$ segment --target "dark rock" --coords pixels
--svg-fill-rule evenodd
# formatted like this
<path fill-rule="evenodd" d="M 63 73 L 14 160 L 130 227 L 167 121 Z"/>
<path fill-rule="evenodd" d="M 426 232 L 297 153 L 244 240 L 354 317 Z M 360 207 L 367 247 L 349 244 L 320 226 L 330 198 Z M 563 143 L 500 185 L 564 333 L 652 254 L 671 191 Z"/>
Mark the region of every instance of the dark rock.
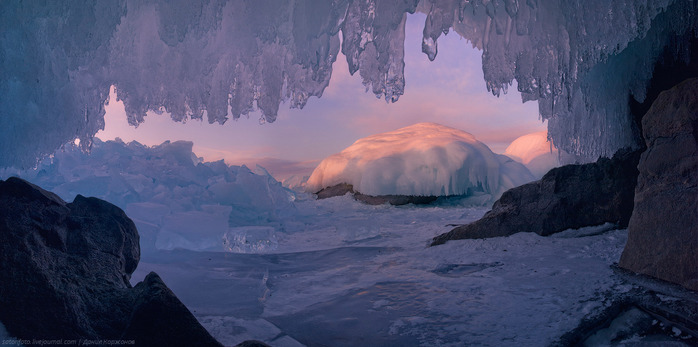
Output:
<path fill-rule="evenodd" d="M 359 193 L 354 194 L 355 199 L 370 205 L 380 205 L 388 203 L 396 206 L 410 204 L 428 204 L 436 201 L 438 197 L 434 196 L 389 195 L 372 196 Z"/>
<path fill-rule="evenodd" d="M 351 184 L 342 183 L 331 187 L 324 188 L 316 193 L 318 199 L 328 198 L 338 196 L 342 196 L 348 193 L 351 193 L 355 199 L 370 205 L 380 205 L 388 203 L 396 206 L 410 204 L 428 204 L 435 201 L 439 198 L 435 196 L 422 196 L 400 195 L 385 195 L 375 196 L 363 194 L 354 190 Z"/>
<path fill-rule="evenodd" d="M 203 328 L 156 275 L 152 274 L 132 289 L 129 280 L 140 259 L 139 238 L 135 225 L 120 208 L 99 199 L 77 196 L 72 203 L 66 203 L 56 195 L 18 178 L 10 178 L 0 182 L 0 319 L 10 335 L 23 339 L 77 339 L 100 340 L 128 337 L 135 338 L 138 345 L 157 340 L 157 345 L 180 345 L 184 342 L 196 341 L 195 345 L 219 345 Z"/>
<path fill-rule="evenodd" d="M 637 177 L 637 165 L 641 151 L 637 150 L 621 149 L 610 159 L 601 157 L 597 162 L 579 165 L 568 165 L 552 169 L 541 180 L 508 190 L 493 205 L 492 210 L 488 212 L 478 221 L 458 227 L 433 239 L 431 246 L 442 244 L 449 240 L 497 237 L 511 235 L 518 232 L 534 232 L 544 237 L 567 229 L 598 225 L 610 222 L 622 227 L 626 227 L 632 211 L 634 190 Z"/>
<path fill-rule="evenodd" d="M 145 279 L 133 288 L 134 302 L 133 310 L 130 320 L 122 339 L 137 341 L 138 345 L 151 346 L 215 346 L 220 344 L 212 338 L 191 313 L 179 300 L 169 288 L 165 285 L 157 274 L 150 272 Z"/>
<path fill-rule="evenodd" d="M 640 160 L 638 183 L 635 191 L 634 210 L 628 226 L 628 241 L 618 265 L 627 269 L 679 284 L 687 288 L 698 291 L 698 79 L 690 79 L 669 90 L 661 93 L 641 122 L 647 147 Z"/>
<path fill-rule="evenodd" d="M 337 196 L 342 196 L 348 193 L 354 194 L 353 186 L 351 184 L 341 183 L 343 184 L 338 184 L 334 186 L 324 188 L 316 193 L 318 199 L 322 199 L 329 198 Z"/>
<path fill-rule="evenodd" d="M 57 196 L 25 181 L 10 177 L 7 181 L 0 181 L 0 280 L 0 318 L 10 334 L 22 338 L 91 338 L 97 336 L 117 337 L 125 326 L 121 316 L 128 311 L 128 305 L 117 305 L 110 302 L 127 293 L 130 276 L 139 260 L 138 234 L 134 225 L 121 210 L 100 200 L 78 196 L 72 204 L 67 204 Z"/>

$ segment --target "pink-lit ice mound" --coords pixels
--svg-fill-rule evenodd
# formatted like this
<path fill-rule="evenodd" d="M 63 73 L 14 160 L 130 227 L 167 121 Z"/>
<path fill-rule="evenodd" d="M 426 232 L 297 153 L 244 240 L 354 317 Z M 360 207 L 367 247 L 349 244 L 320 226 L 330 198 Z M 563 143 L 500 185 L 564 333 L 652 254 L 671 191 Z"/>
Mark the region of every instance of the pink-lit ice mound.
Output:
<path fill-rule="evenodd" d="M 474 136 L 466 132 L 434 123 L 420 123 L 393 131 L 362 138 L 341 152 L 330 156 L 323 160 L 310 176 L 306 186 L 307 191 L 314 192 L 343 183 L 352 184 L 355 191 L 365 194 L 374 195 L 446 196 L 486 193 L 496 197 L 508 189 L 534 180 L 532 174 L 522 165 L 505 156 L 493 153 L 485 144 L 476 140 Z"/>
<path fill-rule="evenodd" d="M 512 142 L 503 153 L 516 161 L 525 165 L 536 178 L 540 178 L 552 168 L 560 166 L 558 150 L 548 139 L 546 130 L 521 136 Z"/>

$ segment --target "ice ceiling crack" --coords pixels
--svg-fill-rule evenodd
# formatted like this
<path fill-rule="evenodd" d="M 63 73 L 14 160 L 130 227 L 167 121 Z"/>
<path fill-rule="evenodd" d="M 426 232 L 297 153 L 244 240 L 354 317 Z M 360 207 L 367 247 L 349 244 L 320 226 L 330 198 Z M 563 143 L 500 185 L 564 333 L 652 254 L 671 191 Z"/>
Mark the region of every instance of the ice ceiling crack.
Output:
<path fill-rule="evenodd" d="M 267 122 L 274 122 L 280 103 L 287 101 L 291 107 L 302 108 L 311 96 L 320 97 L 329 83 L 333 64 L 342 50 L 352 74 L 358 71 L 365 86 L 378 96 L 394 103 L 404 93 L 404 60 L 405 16 L 418 10 L 427 14 L 422 49 L 431 60 L 437 58 L 437 42 L 440 35 L 453 30 L 483 52 L 482 61 L 487 88 L 497 96 L 516 79 L 524 101 L 538 100 L 541 117 L 548 120 L 549 132 L 556 147 L 577 154 L 585 161 L 612 154 L 617 148 L 640 145 L 640 136 L 628 106 L 630 96 L 642 103 L 658 60 L 669 53 L 678 61 L 689 59 L 692 38 L 696 38 L 698 2 L 687 0 L 421 0 L 301 0 L 292 2 L 227 0 L 26 2 L 9 0 L 0 2 L 0 166 L 30 166 L 67 142 L 79 137 L 81 146 L 88 148 L 95 133 L 104 126 L 104 104 L 114 84 L 132 125 L 142 122 L 147 111 L 166 109 L 175 121 L 206 118 L 209 123 L 224 123 L 230 116 L 237 118 L 258 108 Z"/>

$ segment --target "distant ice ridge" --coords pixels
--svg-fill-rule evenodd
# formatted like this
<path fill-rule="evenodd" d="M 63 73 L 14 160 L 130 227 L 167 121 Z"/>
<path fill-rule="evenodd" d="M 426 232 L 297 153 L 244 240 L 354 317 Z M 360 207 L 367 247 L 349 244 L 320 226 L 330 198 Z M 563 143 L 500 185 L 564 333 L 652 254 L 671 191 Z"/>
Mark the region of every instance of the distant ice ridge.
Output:
<path fill-rule="evenodd" d="M 454 195 L 472 195 L 478 193 L 485 193 L 497 197 L 507 189 L 535 180 L 530 172 L 522 165 L 505 156 L 495 154 L 483 143 L 476 140 L 474 136 L 466 132 L 434 123 L 420 123 L 393 131 L 370 136 L 358 140 L 346 149 L 323 160 L 307 181 L 306 188 L 309 192 L 316 192 L 323 188 L 345 183 L 353 185 L 355 190 L 364 194 L 377 195 L 449 196 Z"/>
<path fill-rule="evenodd" d="M 367 88 L 388 101 L 397 101 L 404 89 L 404 28 L 406 13 L 421 11 L 427 14 L 422 49 L 431 60 L 437 57 L 439 35 L 453 30 L 483 51 L 482 62 L 487 88 L 499 96 L 515 78 L 524 100 L 538 100 L 541 117 L 548 120 L 549 134 L 558 148 L 590 160 L 602 155 L 611 155 L 618 148 L 637 145 L 640 138 L 627 106 L 630 97 L 643 101 L 655 64 L 666 54 L 678 61 L 690 59 L 690 39 L 698 33 L 698 2 L 670 0 L 539 0 L 381 1 L 373 0 L 276 2 L 229 0 L 192 2 L 188 0 L 123 0 L 103 2 L 0 2 L 0 111 L 0 166 L 30 166 L 65 143 L 79 137 L 82 148 L 89 148 L 94 134 L 104 126 L 103 107 L 111 85 L 116 85 L 118 97 L 124 101 L 130 124 L 141 123 L 147 110 L 169 111 L 175 121 L 206 118 L 211 123 L 239 117 L 257 108 L 263 113 L 263 121 L 274 122 L 280 102 L 287 100 L 291 107 L 303 107 L 311 96 L 320 97 L 329 83 L 333 64 L 342 49 L 352 74 L 358 72 Z"/>
<path fill-rule="evenodd" d="M 136 224 L 141 236 L 141 247 L 145 249 L 183 249 L 246 252 L 261 252 L 274 248 L 274 231 L 295 209 L 294 203 L 299 193 L 286 189 L 260 167 L 261 174 L 255 174 L 244 166 L 228 166 L 222 161 L 204 162 L 192 152 L 193 143 L 184 141 L 168 142 L 150 148 L 135 142 L 126 144 L 119 140 L 103 142 L 96 138 L 91 153 L 87 154 L 72 144 L 41 162 L 35 170 L 0 170 L 0 178 L 17 175 L 56 193 L 67 201 L 72 201 L 76 194 L 101 198 L 121 207 Z"/>
<path fill-rule="evenodd" d="M 555 146 L 547 139 L 547 131 L 542 131 L 521 136 L 512 142 L 506 149 L 504 155 L 505 155 L 526 166 L 529 170 L 536 178 L 540 178 L 551 169 L 560 165 L 559 152 Z"/>
<path fill-rule="evenodd" d="M 298 191 L 305 191 L 305 189 L 306 183 L 310 176 L 292 175 L 283 180 L 282 181 L 282 185 L 287 188 Z"/>

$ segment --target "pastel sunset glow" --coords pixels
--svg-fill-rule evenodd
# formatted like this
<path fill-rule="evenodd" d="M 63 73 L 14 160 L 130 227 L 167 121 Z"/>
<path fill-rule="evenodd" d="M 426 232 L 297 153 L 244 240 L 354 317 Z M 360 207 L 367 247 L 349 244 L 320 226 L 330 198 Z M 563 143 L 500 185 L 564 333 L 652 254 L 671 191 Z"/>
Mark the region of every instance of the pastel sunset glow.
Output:
<path fill-rule="evenodd" d="M 420 50 L 422 35 L 421 31 L 425 18 L 423 14 L 408 15 L 406 30 L 405 69 L 406 83 L 405 92 L 396 103 L 389 104 L 366 91 L 359 77 L 349 75 L 346 59 L 341 53 L 334 65 L 331 82 L 321 98 L 311 98 L 303 110 L 289 109 L 287 105 L 281 105 L 278 118 L 273 124 L 258 124 L 261 114 L 257 112 L 222 125 L 192 120 L 184 124 L 170 121 L 167 113 L 160 115 L 150 112 L 144 123 L 135 128 L 127 124 L 123 103 L 111 101 L 106 108 L 105 129 L 97 134 L 100 139 L 109 140 L 118 137 L 127 142 L 134 140 L 147 145 L 156 145 L 168 140 L 188 140 L 194 142 L 194 152 L 208 161 L 224 159 L 228 164 L 254 166 L 258 164 L 265 167 L 278 179 L 301 173 L 309 174 L 319 161 L 332 154 L 339 152 L 361 138 L 422 122 L 433 122 L 468 132 L 487 145 L 496 153 L 502 153 L 513 140 L 522 135 L 545 130 L 546 126 L 539 118 L 537 104 L 533 102 L 523 103 L 514 83 L 509 89 L 509 93 L 498 98 L 486 91 L 481 64 L 481 51 L 471 47 L 457 34 L 453 32 L 439 39 L 439 54 L 432 63 Z M 111 100 L 115 97 L 112 89 Z"/>
<path fill-rule="evenodd" d="M 316 192 L 323 188 L 345 183 L 350 184 L 361 193 L 374 195 L 449 196 L 471 194 L 478 192 L 490 194 L 496 197 L 507 189 L 532 181 L 533 177 L 525 167 L 504 156 L 495 154 L 485 145 L 467 132 L 434 123 L 419 123 L 396 130 L 362 138 L 341 152 L 330 156 L 323 160 L 310 177 L 306 187 L 309 192 Z"/>

